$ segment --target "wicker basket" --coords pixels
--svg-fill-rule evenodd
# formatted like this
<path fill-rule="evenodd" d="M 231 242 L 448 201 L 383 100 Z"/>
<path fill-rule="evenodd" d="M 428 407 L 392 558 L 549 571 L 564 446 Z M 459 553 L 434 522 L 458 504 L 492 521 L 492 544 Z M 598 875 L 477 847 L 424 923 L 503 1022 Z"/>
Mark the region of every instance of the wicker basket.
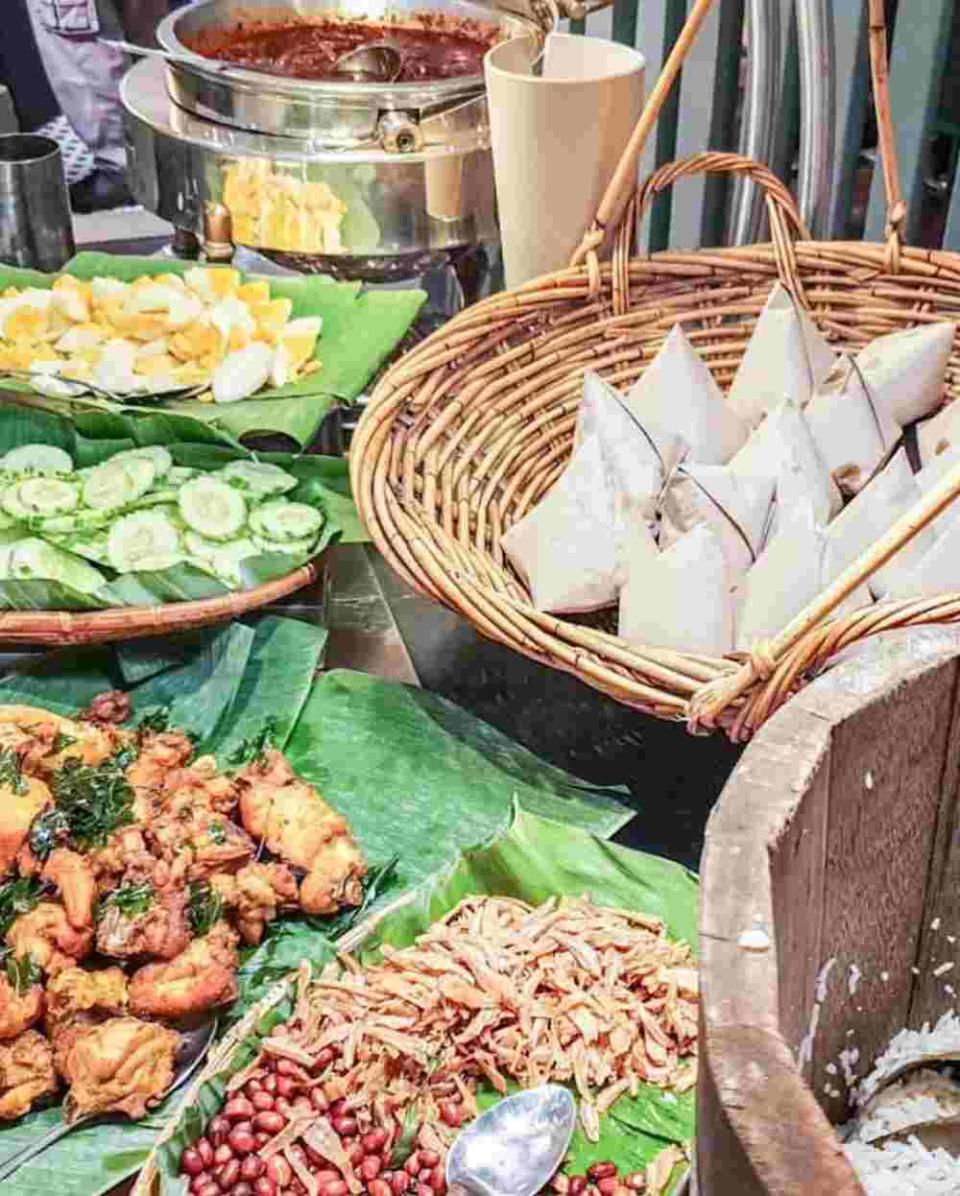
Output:
<path fill-rule="evenodd" d="M 167 603 L 148 607 L 117 607 L 96 611 L 22 611 L 0 612 L 0 643 L 44 644 L 54 646 L 101 643 L 181 632 L 232 619 L 277 600 L 316 581 L 321 575 L 322 556 L 279 578 L 254 588 L 207 599 Z"/>
<path fill-rule="evenodd" d="M 502 533 L 536 504 L 562 472 L 570 454 L 583 373 L 592 369 L 619 386 L 629 385 L 642 373 L 675 324 L 680 323 L 723 389 L 730 383 L 773 281 L 778 277 L 836 347 L 855 350 L 879 335 L 959 314 L 960 254 L 903 248 L 898 234 L 906 210 L 898 190 L 896 157 L 889 113 L 882 0 L 870 0 L 870 55 L 890 220 L 885 244 L 810 241 L 787 188 L 764 167 L 732 153 L 703 153 L 658 170 L 634 192 L 637 157 L 712 0 L 698 0 L 653 90 L 614 179 L 570 267 L 471 307 L 401 360 L 378 384 L 350 451 L 354 498 L 377 547 L 407 582 L 468 618 L 481 633 L 550 666 L 565 670 L 624 704 L 704 731 L 723 724 L 732 737 L 745 738 L 839 648 L 882 629 L 960 619 L 960 594 L 872 606 L 836 620 L 828 617 L 837 605 L 960 492 L 960 468 L 772 640 L 747 655 L 722 659 L 629 645 L 603 628 L 538 612 L 501 550 Z M 772 242 L 744 247 L 630 257 L 636 220 L 656 195 L 682 177 L 709 171 L 748 175 L 765 191 Z M 960 394 L 960 349 L 953 349 L 943 401 Z M 615 230 L 611 263 L 596 261 L 606 228 Z"/>

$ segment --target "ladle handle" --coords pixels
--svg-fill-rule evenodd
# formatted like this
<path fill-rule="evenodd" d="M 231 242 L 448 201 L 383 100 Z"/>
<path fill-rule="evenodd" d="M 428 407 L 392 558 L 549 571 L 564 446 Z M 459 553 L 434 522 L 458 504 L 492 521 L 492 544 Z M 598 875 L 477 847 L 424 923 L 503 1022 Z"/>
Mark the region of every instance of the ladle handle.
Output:
<path fill-rule="evenodd" d="M 23 1149 L 8 1156 L 0 1162 L 0 1181 L 6 1180 L 30 1160 L 44 1151 L 53 1144 L 82 1126 L 93 1120 L 93 1117 L 85 1117 L 72 1122 L 61 1121 L 38 1140 Z"/>

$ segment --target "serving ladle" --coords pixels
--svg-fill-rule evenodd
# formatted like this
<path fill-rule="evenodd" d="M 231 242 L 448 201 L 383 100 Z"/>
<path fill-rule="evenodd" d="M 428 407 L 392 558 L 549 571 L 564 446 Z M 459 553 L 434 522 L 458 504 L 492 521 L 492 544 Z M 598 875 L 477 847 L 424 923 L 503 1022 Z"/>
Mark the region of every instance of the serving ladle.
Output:
<path fill-rule="evenodd" d="M 331 73 L 348 81 L 364 83 L 391 83 L 397 80 L 403 69 L 403 59 L 399 49 L 387 42 L 373 42 L 355 48 L 343 54 L 334 62 Z"/>
<path fill-rule="evenodd" d="M 522 1092 L 500 1101 L 474 1121 L 459 1134 L 447 1156 L 446 1175 L 449 1196 L 533 1196 L 545 1186 L 557 1170 L 569 1147 L 576 1121 L 576 1104 L 569 1090 L 559 1085 L 549 1084 Z"/>
<path fill-rule="evenodd" d="M 176 1056 L 174 1077 L 163 1095 L 164 1099 L 185 1084 L 202 1062 L 214 1038 L 219 1023 L 216 1016 L 202 1020 L 189 1028 L 180 1029 L 180 1045 Z M 0 1164 L 0 1182 L 5 1181 L 30 1160 L 67 1135 L 82 1127 L 117 1118 L 108 1113 L 83 1116 L 71 1122 L 61 1121 L 38 1140 L 19 1151 L 7 1156 Z"/>

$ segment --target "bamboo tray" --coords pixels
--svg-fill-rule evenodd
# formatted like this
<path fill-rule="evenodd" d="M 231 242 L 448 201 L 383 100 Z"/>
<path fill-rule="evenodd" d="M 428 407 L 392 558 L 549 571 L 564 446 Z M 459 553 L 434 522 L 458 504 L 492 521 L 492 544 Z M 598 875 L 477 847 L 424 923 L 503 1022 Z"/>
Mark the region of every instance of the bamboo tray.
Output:
<path fill-rule="evenodd" d="M 375 543 L 396 571 L 418 589 L 462 614 L 484 635 L 552 667 L 565 670 L 624 704 L 705 732 L 722 725 L 732 738 L 745 739 L 841 647 L 887 628 L 960 619 L 960 594 L 874 605 L 841 618 L 830 618 L 837 605 L 955 499 L 960 487 L 959 467 L 772 640 L 756 644 L 748 655 L 719 658 L 628 644 L 600 626 L 539 612 L 501 550 L 502 533 L 531 509 L 558 478 L 569 458 L 583 373 L 594 370 L 616 385 L 629 385 L 641 374 L 675 324 L 681 324 L 723 389 L 730 383 L 773 281 L 779 279 L 837 348 L 856 349 L 876 336 L 946 317 L 956 319 L 960 306 L 960 254 L 904 248 L 899 231 L 904 218 L 887 92 L 887 53 L 882 0 L 869 0 L 871 61 L 889 219 L 885 243 L 813 242 L 786 187 L 763 166 L 732 153 L 704 153 L 659 169 L 634 192 L 635 163 L 712 0 L 697 0 L 648 102 L 595 218 L 569 267 L 469 308 L 400 361 L 380 382 L 354 436 L 350 469 L 356 503 Z M 632 256 L 635 221 L 655 195 L 682 177 L 706 172 L 747 175 L 765 191 L 772 241 L 745 247 Z M 960 348 L 953 348 L 943 401 L 960 396 Z M 600 265 L 597 252 L 612 234 L 612 261 Z"/>

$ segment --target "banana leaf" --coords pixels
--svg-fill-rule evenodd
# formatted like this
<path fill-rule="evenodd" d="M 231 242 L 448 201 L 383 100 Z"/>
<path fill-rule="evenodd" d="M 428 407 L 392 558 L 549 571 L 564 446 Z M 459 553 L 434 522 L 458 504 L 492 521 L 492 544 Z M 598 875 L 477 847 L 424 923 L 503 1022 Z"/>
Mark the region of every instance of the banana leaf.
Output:
<path fill-rule="evenodd" d="M 94 594 L 82 593 L 61 581 L 0 579 L 0 610 L 94 610 L 126 605 L 147 605 L 215 597 L 228 592 L 224 583 L 193 565 L 182 564 L 162 571 L 124 574 L 111 580 Z M 325 523 L 315 553 L 334 541 L 356 542 L 367 538 L 351 497 L 347 465 L 343 459 L 314 455 L 294 456 L 283 453 L 262 453 L 257 458 L 279 464 L 298 479 L 298 486 L 289 494 L 292 499 L 309 504 L 325 513 Z M 109 415 L 103 439 L 83 436 L 77 422 L 43 409 L 15 404 L 0 404 L 0 454 L 24 443 L 47 443 L 69 451 L 78 467 L 92 466 L 137 443 L 161 443 L 157 441 L 137 441 L 117 435 L 116 417 Z M 211 471 L 237 458 L 253 456 L 247 449 L 211 444 L 163 441 L 177 464 Z M 266 554 L 243 561 L 241 572 L 245 589 L 285 576 L 305 561 L 282 554 Z"/>
<path fill-rule="evenodd" d="M 695 877 L 680 865 L 646 854 L 615 846 L 583 830 L 517 809 L 511 825 L 485 844 L 465 851 L 419 887 L 412 902 L 386 916 L 365 943 L 361 958 L 373 961 L 384 943 L 403 948 L 468 895 L 503 895 L 538 904 L 550 896 L 577 896 L 587 893 L 598 903 L 656 914 L 664 919 L 671 936 L 697 945 L 697 883 Z M 636 1098 L 622 1097 L 601 1121 L 600 1141 L 591 1144 L 577 1129 L 564 1165 L 573 1173 L 581 1174 L 594 1162 L 613 1160 L 624 1173 L 641 1169 L 671 1143 L 688 1147 L 695 1130 L 694 1093 L 678 1095 L 643 1084 Z M 254 1056 L 258 1039 L 290 1011 L 290 1001 L 278 1005 L 253 1034 L 239 1044 L 236 1052 L 218 1073 L 204 1082 L 195 1108 L 182 1110 L 175 1132 L 158 1153 L 161 1196 L 179 1196 L 185 1189 L 177 1171 L 181 1151 L 202 1133 L 203 1125 L 216 1110 L 228 1079 Z M 321 967 L 331 956 L 330 946 L 302 956 Z M 481 1108 L 498 1099 L 491 1090 L 480 1094 Z M 300 961 L 291 952 L 290 961 L 295 967 Z"/>
<path fill-rule="evenodd" d="M 256 397 L 233 404 L 202 403 L 196 400 L 155 400 L 145 404 L 119 404 L 99 399 L 55 400 L 36 394 L 27 385 L 4 381 L 3 386 L 33 404 L 60 414 L 74 414 L 81 418 L 86 435 L 96 435 L 97 416 L 111 415 L 126 437 L 143 444 L 145 435 L 153 437 L 151 444 L 172 441 L 210 441 L 236 445 L 244 436 L 278 434 L 287 436 L 304 449 L 314 440 L 323 417 L 335 403 L 355 400 L 407 333 L 426 297 L 423 291 L 365 291 L 359 283 L 337 283 L 321 276 L 269 277 L 271 296 L 291 299 L 292 317 L 321 316 L 324 325 L 315 355 L 323 362 L 318 372 L 284 387 L 263 391 Z M 63 271 L 82 279 L 111 276 L 128 282 L 139 276 L 185 272 L 192 264 L 166 258 L 125 256 L 90 251 L 76 254 Z M 50 286 L 55 276 L 0 266 L 0 292 L 8 286 Z M 163 441 L 156 439 L 158 425 L 165 429 Z"/>
<path fill-rule="evenodd" d="M 126 689 L 131 695 L 133 721 L 163 709 L 171 724 L 195 736 L 200 751 L 216 753 L 222 762 L 240 762 L 265 738 L 288 751 L 292 761 L 352 823 L 372 868 L 363 913 L 379 908 L 439 868 L 449 869 L 463 845 L 504 832 L 515 806 L 575 821 L 601 836 L 610 835 L 630 818 L 619 788 L 596 789 L 544 763 L 500 733 L 450 704 L 406 687 L 341 670 L 316 678 L 327 634 L 324 628 L 302 621 L 266 615 L 182 636 L 53 653 L 0 678 L 0 704 L 33 704 L 71 715 L 107 689 Z M 4 1184 L 4 1196 L 30 1196 L 55 1189 L 59 1196 L 96 1196 L 136 1170 L 145 1159 L 157 1130 L 182 1097 L 175 1095 L 144 1122 L 104 1124 L 77 1132 L 27 1164 Z M 241 975 L 241 999 L 231 1016 L 238 1016 L 304 957 L 320 965 L 333 952 L 332 940 L 358 915 L 348 913 L 338 919 L 294 918 L 276 924 L 262 945 L 246 955 Z M 61 1117 L 58 1109 L 47 1109 L 0 1129 L 0 1159 L 32 1142 Z M 382 798 L 391 792 L 400 804 L 392 808 Z M 659 882 L 651 863 L 651 894 Z"/>

